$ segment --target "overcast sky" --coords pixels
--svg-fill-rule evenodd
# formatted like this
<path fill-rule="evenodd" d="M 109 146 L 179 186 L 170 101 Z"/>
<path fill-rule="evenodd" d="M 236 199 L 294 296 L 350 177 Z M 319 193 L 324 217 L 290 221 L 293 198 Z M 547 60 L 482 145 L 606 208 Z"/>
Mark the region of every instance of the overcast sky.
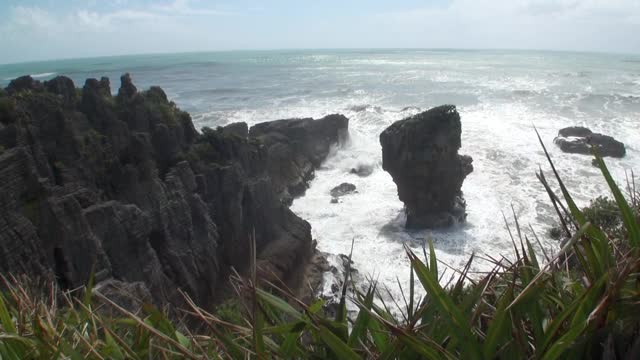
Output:
<path fill-rule="evenodd" d="M 496 48 L 566 50 L 640 53 L 640 0 L 393 0 L 241 0 L 227 1 L 177 0 L 156 1 L 142 0 L 20 0 L 0 0 L 0 64 L 35 60 L 146 53 L 245 49 L 338 48 Z"/>

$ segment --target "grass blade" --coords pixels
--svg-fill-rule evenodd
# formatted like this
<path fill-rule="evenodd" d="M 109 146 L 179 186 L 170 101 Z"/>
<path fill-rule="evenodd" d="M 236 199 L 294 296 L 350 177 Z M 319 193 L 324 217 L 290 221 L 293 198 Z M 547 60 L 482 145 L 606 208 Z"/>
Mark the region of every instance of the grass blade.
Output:
<path fill-rule="evenodd" d="M 339 338 L 330 330 L 323 326 L 320 326 L 318 332 L 323 341 L 332 351 L 338 359 L 345 360 L 357 360 L 361 359 L 350 347 Z"/>
<path fill-rule="evenodd" d="M 451 336 L 456 338 L 459 344 L 468 358 L 476 358 L 478 359 L 482 357 L 482 352 L 480 347 L 470 328 L 469 324 L 464 317 L 462 313 L 440 285 L 437 278 L 433 278 L 433 274 L 406 246 L 405 249 L 418 278 L 431 298 L 442 313 L 443 318 L 449 323 Z"/>

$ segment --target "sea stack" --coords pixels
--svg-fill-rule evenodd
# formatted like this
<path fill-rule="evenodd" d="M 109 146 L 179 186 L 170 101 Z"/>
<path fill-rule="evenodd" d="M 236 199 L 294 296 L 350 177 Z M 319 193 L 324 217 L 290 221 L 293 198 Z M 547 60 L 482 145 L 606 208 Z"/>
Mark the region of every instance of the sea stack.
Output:
<path fill-rule="evenodd" d="M 461 123 L 459 114 L 454 105 L 443 105 L 396 122 L 383 131 L 380 136 L 383 155 L 383 169 L 390 173 L 397 186 L 400 200 L 404 202 L 407 218 L 405 227 L 414 229 L 425 228 L 442 228 L 461 222 L 466 218 L 465 203 L 462 194 L 461 187 L 466 176 L 473 171 L 472 157 L 464 155 L 459 155 L 458 151 L 461 146 Z"/>

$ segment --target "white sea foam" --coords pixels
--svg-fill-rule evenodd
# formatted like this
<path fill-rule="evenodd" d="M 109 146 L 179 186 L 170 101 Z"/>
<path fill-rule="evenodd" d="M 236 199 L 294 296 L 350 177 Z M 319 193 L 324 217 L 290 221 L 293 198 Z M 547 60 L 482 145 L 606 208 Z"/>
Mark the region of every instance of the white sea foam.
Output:
<path fill-rule="evenodd" d="M 43 78 L 50 77 L 56 74 L 56 72 L 44 72 L 46 73 L 31 74 L 30 76 L 37 79 L 39 78 Z"/>
<path fill-rule="evenodd" d="M 585 204 L 592 197 L 607 191 L 596 170 L 590 166 L 588 157 L 560 153 L 551 142 L 559 127 L 573 125 L 569 119 L 550 118 L 549 114 L 532 112 L 524 106 L 504 105 L 499 107 L 491 106 L 478 106 L 460 110 L 463 120 L 463 152 L 474 156 L 475 171 L 468 178 L 463 187 L 468 206 L 468 223 L 447 231 L 406 232 L 403 228 L 402 204 L 397 198 L 396 188 L 390 177 L 380 166 L 380 150 L 376 135 L 399 116 L 393 111 L 375 121 L 357 118 L 372 114 L 359 112 L 351 122 L 352 141 L 349 146 L 327 161 L 323 169 L 319 170 L 306 195 L 294 202 L 293 210 L 312 223 L 314 237 L 318 240 L 320 249 L 332 253 L 348 253 L 352 239 L 355 239 L 354 260 L 357 268 L 387 284 L 394 284 L 397 277 L 406 284 L 408 280 L 408 264 L 402 245 L 405 241 L 417 247 L 423 239 L 432 237 L 440 260 L 456 269 L 461 268 L 472 253 L 497 257 L 511 254 L 511 245 L 501 213 L 503 210 L 511 218 L 511 207 L 525 228 L 529 223 L 536 231 L 547 251 L 553 251 L 558 244 L 545 235 L 553 215 L 545 194 L 534 175 L 539 165 L 546 166 L 532 126 L 536 124 L 562 173 L 580 204 Z M 357 195 L 345 196 L 339 204 L 330 204 L 329 189 L 344 181 L 355 183 L 358 189 Z M 356 162 L 373 160 L 377 164 L 371 177 L 361 178 L 347 172 Z M 610 160 L 613 169 L 619 176 L 625 165 L 629 166 L 639 159 L 635 151 L 624 160 Z M 487 271 L 491 267 L 489 263 L 477 262 L 472 271 Z"/>
<path fill-rule="evenodd" d="M 30 74 L 31 77 L 35 79 L 39 79 L 43 78 L 52 77 L 52 76 L 58 74 L 55 72 L 44 72 L 46 73 L 42 73 Z M 3 81 L 9 81 L 13 80 L 18 76 L 11 76 L 3 79 Z"/>
<path fill-rule="evenodd" d="M 579 204 L 586 205 L 590 198 L 608 192 L 597 169 L 591 166 L 589 157 L 560 152 L 552 142 L 559 128 L 576 124 L 574 120 L 518 103 L 482 104 L 459 108 L 463 126 L 461 153 L 473 156 L 475 170 L 465 181 L 463 189 L 467 203 L 468 218 L 466 223 L 445 231 L 404 231 L 403 204 L 398 200 L 396 187 L 391 178 L 381 167 L 381 150 L 378 140 L 379 133 L 395 121 L 418 112 L 417 108 L 402 109 L 368 105 L 377 103 L 376 97 L 355 91 L 353 96 L 340 101 L 304 100 L 293 106 L 277 106 L 254 110 L 239 110 L 226 113 L 227 122 L 245 121 L 251 124 L 265 120 L 303 116 L 320 117 L 333 112 L 342 112 L 350 118 L 351 142 L 326 161 L 318 171 L 304 197 L 294 200 L 292 210 L 312 224 L 312 231 L 320 250 L 333 254 L 349 254 L 352 238 L 355 242 L 353 259 L 358 270 L 395 290 L 396 279 L 405 284 L 409 282 L 408 263 L 403 246 L 406 242 L 419 253 L 424 239 L 432 238 L 439 259 L 454 269 L 462 268 L 472 253 L 495 258 L 512 256 L 512 246 L 502 215 L 503 211 L 510 224 L 514 226 L 512 210 L 527 234 L 531 237 L 530 224 L 547 252 L 554 252 L 558 243 L 547 236 L 547 230 L 555 218 L 547 196 L 535 175 L 540 165 L 544 170 L 548 167 L 535 134 L 533 125 L 537 127 L 561 173 Z M 625 118 L 615 124 L 596 120 L 585 123 L 595 131 L 601 131 L 633 143 L 638 143 L 637 135 L 625 134 L 625 129 L 638 128 L 634 120 Z M 607 160 L 618 179 L 624 179 L 624 171 L 640 161 L 637 150 L 630 149 L 626 158 Z M 353 183 L 359 192 L 344 197 L 338 204 L 331 204 L 330 189 L 343 182 Z M 359 164 L 372 164 L 374 171 L 370 176 L 364 178 L 348 172 Z M 478 260 L 471 271 L 482 272 L 490 270 L 492 264 Z M 540 256 L 543 252 L 535 245 Z"/>
<path fill-rule="evenodd" d="M 606 184 L 588 156 L 562 153 L 552 142 L 560 128 L 576 125 L 586 126 L 595 131 L 613 136 L 627 145 L 627 156 L 622 159 L 606 159 L 617 181 L 624 181 L 626 170 L 640 165 L 640 100 L 624 97 L 638 92 L 638 80 L 631 76 L 638 70 L 604 71 L 601 63 L 572 64 L 563 60 L 541 64 L 534 59 L 527 66 L 527 57 L 511 62 L 501 59 L 459 59 L 470 55 L 458 55 L 452 60 L 390 58 L 372 55 L 371 59 L 354 58 L 335 62 L 333 57 L 317 59 L 318 65 L 308 64 L 273 78 L 279 85 L 273 91 L 285 89 L 284 95 L 267 95 L 259 106 L 246 107 L 239 103 L 229 108 L 203 109 L 193 117 L 198 126 L 244 121 L 250 124 L 275 119 L 297 117 L 320 117 L 337 111 L 350 118 L 351 142 L 324 162 L 304 197 L 294 200 L 292 210 L 310 222 L 320 250 L 333 254 L 348 254 L 354 238 L 354 266 L 361 274 L 378 280 L 397 294 L 396 278 L 405 286 L 409 280 L 409 265 L 402 244 L 407 244 L 420 254 L 424 239 L 432 238 L 439 259 L 454 270 L 462 268 L 472 253 L 495 258 L 512 256 L 512 247 L 502 213 L 514 227 L 513 210 L 526 234 L 531 237 L 530 224 L 547 252 L 553 252 L 559 244 L 547 236 L 547 231 L 556 218 L 545 192 L 534 174 L 541 167 L 551 179 L 548 165 L 534 131 L 535 125 L 578 205 L 586 205 L 593 197 L 609 194 Z M 389 174 L 382 170 L 378 134 L 393 122 L 444 102 L 457 104 L 462 118 L 462 153 L 473 156 L 475 169 L 463 185 L 468 215 L 467 222 L 448 231 L 404 231 L 403 203 L 398 200 L 396 187 Z M 331 205 L 330 189 L 343 182 L 356 184 L 358 193 L 342 197 L 339 203 Z M 373 165 L 373 172 L 368 178 L 350 174 L 348 170 L 360 164 Z M 477 260 L 471 268 L 475 273 L 491 269 L 489 262 Z"/>

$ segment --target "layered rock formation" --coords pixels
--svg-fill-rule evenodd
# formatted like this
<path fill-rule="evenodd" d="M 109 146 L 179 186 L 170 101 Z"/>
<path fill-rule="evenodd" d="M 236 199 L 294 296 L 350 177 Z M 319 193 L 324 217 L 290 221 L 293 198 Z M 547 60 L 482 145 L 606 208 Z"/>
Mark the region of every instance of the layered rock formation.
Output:
<path fill-rule="evenodd" d="M 613 137 L 597 133 L 593 133 L 590 129 L 583 127 L 568 127 L 560 130 L 557 137 L 554 139 L 554 143 L 558 145 L 562 151 L 569 153 L 575 153 L 588 155 L 592 155 L 592 145 L 600 156 L 619 157 L 624 157 L 626 153 L 625 145 L 621 142 L 614 139 Z"/>
<path fill-rule="evenodd" d="M 434 228 L 448 226 L 466 219 L 465 203 L 462 197 L 461 186 L 466 176 L 473 171 L 472 157 L 458 154 L 461 143 L 461 126 L 460 117 L 454 105 L 444 105 L 396 122 L 383 131 L 380 136 L 383 155 L 383 169 L 391 174 L 397 186 L 400 200 L 404 202 L 407 216 L 406 228 Z"/>
<path fill-rule="evenodd" d="M 105 289 L 136 289 L 136 293 L 149 295 L 157 303 L 180 303 L 179 288 L 187 292 L 198 303 L 204 306 L 211 304 L 232 266 L 242 272 L 248 262 L 250 237 L 255 234 L 259 265 L 264 276 L 277 276 L 295 286 L 313 252 L 310 225 L 292 213 L 280 200 L 282 188 L 301 187 L 328 153 L 330 146 L 345 139 L 347 119 L 336 115 L 319 122 L 308 119 L 281 121 L 255 127 L 250 138 L 246 124 L 225 129 L 196 131 L 189 115 L 176 107 L 158 86 L 139 93 L 128 75 L 123 75 L 117 96 L 112 96 L 109 79 L 88 79 L 80 91 L 69 78 L 58 77 L 42 84 L 26 76 L 12 81 L 5 93 L 0 92 L 0 271 L 55 277 L 63 288 L 73 288 L 85 284 L 93 270 Z M 290 144 L 291 150 L 283 152 L 273 146 L 278 143 Z M 312 131 L 322 131 L 321 141 L 314 141 Z M 277 167 L 291 172 L 278 177 Z M 297 179 L 289 174 L 306 174 Z"/>
<path fill-rule="evenodd" d="M 348 119 L 342 115 L 330 115 L 318 120 L 314 120 L 310 118 L 280 120 L 258 124 L 252 127 L 249 132 L 249 137 L 257 139 L 267 147 L 267 170 L 277 192 L 285 204 L 290 204 L 293 198 L 304 194 L 309 180 L 313 178 L 313 172 L 330 153 L 332 146 L 342 144 L 348 140 Z"/>

